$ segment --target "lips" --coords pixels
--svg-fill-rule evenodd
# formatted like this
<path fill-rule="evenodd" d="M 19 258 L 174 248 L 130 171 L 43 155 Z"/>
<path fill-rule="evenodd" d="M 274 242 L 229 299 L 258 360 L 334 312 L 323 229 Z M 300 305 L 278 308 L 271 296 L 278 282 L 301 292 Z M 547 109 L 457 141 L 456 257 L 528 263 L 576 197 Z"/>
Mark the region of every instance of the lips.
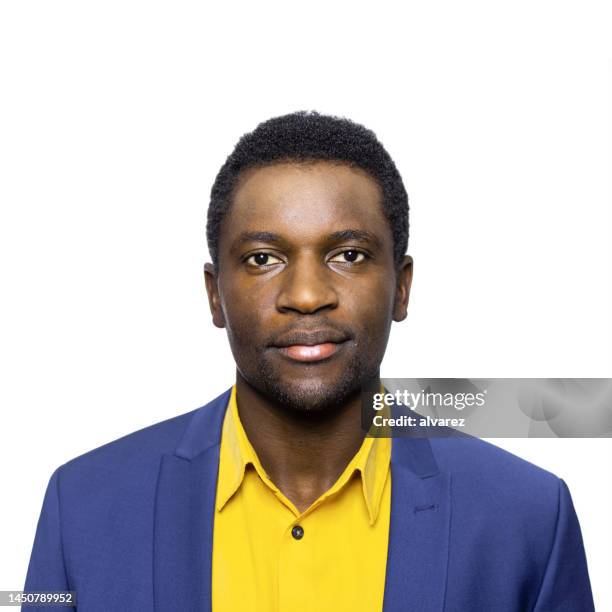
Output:
<path fill-rule="evenodd" d="M 300 362 L 310 363 L 328 359 L 340 350 L 342 346 L 349 338 L 347 334 L 337 330 L 327 329 L 322 329 L 318 330 L 294 330 L 278 337 L 272 345 L 275 348 L 286 357 L 292 360 Z"/>
<path fill-rule="evenodd" d="M 308 345 L 294 345 L 287 347 L 281 347 L 279 351 L 295 361 L 310 362 L 319 361 L 328 358 L 338 350 L 340 345 L 336 343 L 330 343 L 328 342 L 310 346 Z"/>

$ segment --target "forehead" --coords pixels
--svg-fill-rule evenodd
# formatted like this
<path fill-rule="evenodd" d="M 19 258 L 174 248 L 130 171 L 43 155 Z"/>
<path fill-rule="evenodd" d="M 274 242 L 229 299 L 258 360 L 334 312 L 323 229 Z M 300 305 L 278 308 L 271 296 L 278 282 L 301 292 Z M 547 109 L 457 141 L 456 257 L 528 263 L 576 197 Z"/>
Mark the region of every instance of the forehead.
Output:
<path fill-rule="evenodd" d="M 315 241 L 325 235 L 350 228 L 366 230 L 376 234 L 382 243 L 389 243 L 392 239 L 388 222 L 383 214 L 382 193 L 378 182 L 365 171 L 342 163 L 319 161 L 304 163 L 281 163 L 247 170 L 242 175 L 235 190 L 230 210 L 223 224 L 222 235 L 230 241 L 240 233 L 246 231 L 268 231 L 280 234 L 288 240 L 296 240 L 300 242 Z"/>

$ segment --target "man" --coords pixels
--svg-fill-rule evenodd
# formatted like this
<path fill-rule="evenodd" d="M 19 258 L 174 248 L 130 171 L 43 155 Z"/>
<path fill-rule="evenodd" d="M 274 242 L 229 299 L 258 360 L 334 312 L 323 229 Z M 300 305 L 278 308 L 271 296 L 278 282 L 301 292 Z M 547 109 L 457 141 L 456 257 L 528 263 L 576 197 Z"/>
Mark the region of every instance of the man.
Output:
<path fill-rule="evenodd" d="M 391 325 L 406 318 L 413 263 L 407 254 L 408 204 L 403 182 L 392 160 L 372 132 L 348 120 L 311 113 L 296 113 L 267 121 L 242 138 L 221 169 L 213 186 L 208 214 L 207 236 L 212 262 L 205 265 L 205 282 L 214 324 L 226 330 L 237 368 L 235 385 L 202 408 L 141 430 L 68 462 L 53 473 L 46 494 L 28 572 L 26 590 L 75 590 L 79 610 L 327 611 L 585 611 L 594 609 L 580 531 L 567 487 L 557 477 L 475 438 L 391 438 L 365 436 L 361 426 L 361 388 L 378 379 Z"/>

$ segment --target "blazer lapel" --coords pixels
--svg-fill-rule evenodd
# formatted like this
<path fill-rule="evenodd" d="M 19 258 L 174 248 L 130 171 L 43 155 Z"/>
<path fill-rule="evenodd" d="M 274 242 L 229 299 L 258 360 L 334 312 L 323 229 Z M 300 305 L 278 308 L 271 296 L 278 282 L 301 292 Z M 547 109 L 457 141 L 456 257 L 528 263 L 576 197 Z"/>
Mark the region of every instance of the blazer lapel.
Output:
<path fill-rule="evenodd" d="M 384 612 L 400 612 L 409 609 L 424 612 L 440 612 L 444 607 L 450 528 L 450 475 L 440 472 L 433 456 L 429 439 L 425 438 L 393 438 L 391 466 L 391 513 L 384 601 Z"/>
<path fill-rule="evenodd" d="M 153 561 L 154 609 L 160 612 L 180 612 L 211 611 L 212 546 L 217 475 L 218 471 L 220 438 L 223 419 L 230 395 L 230 389 L 203 407 L 195 411 L 174 454 L 162 455 L 155 503 Z"/>

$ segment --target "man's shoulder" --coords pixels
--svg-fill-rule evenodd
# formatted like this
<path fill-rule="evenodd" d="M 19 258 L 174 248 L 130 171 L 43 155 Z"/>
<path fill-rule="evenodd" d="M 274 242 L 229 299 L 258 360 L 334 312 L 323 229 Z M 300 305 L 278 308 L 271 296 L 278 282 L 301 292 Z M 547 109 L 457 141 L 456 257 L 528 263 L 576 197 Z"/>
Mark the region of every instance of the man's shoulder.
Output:
<path fill-rule="evenodd" d="M 472 505 L 493 506 L 509 510 L 517 510 L 522 509 L 556 511 L 562 482 L 557 475 L 491 443 L 471 436 L 446 437 L 430 439 L 434 456 L 440 470 L 450 474 L 453 491 L 459 499 L 464 499 Z"/>
<path fill-rule="evenodd" d="M 78 503 L 78 507 L 87 507 L 91 501 L 92 506 L 99 505 L 102 501 L 120 496 L 126 499 L 139 496 L 154 489 L 161 458 L 164 454 L 171 453 L 179 442 L 186 427 L 201 407 L 137 430 L 89 451 L 70 460 L 57 468 L 52 478 L 56 476 L 58 491 L 61 499 Z"/>
<path fill-rule="evenodd" d="M 203 419 L 218 404 L 218 400 L 225 396 L 225 392 L 204 405 L 129 433 L 80 455 L 66 462 L 57 469 L 64 481 L 77 480 L 82 482 L 87 479 L 97 480 L 106 478 L 110 480 L 118 478 L 137 479 L 146 473 L 156 473 L 162 456 L 175 453 L 193 423 Z"/>
<path fill-rule="evenodd" d="M 156 456 L 173 451 L 178 443 L 185 429 L 200 407 L 131 432 L 75 457 L 64 464 L 61 468 L 70 469 L 100 466 L 111 467 L 115 464 L 120 465 L 129 462 L 138 461 L 152 455 Z"/>

